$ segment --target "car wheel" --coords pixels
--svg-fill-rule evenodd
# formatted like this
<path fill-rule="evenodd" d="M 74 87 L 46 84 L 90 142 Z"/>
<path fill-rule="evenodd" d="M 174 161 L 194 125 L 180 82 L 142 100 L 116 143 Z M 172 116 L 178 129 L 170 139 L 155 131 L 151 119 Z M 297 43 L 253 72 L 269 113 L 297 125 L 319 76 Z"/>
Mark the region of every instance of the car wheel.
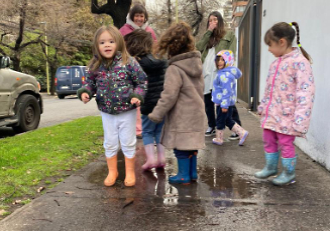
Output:
<path fill-rule="evenodd" d="M 59 99 L 64 99 L 65 97 L 65 95 L 61 94 L 59 94 L 57 95 Z"/>
<path fill-rule="evenodd" d="M 18 125 L 13 127 L 14 131 L 19 133 L 28 131 L 36 129 L 38 127 L 40 120 L 40 107 L 37 100 L 34 96 L 30 95 L 23 95 L 18 98 L 18 99 L 15 106 L 15 112 L 18 117 L 19 123 L 18 121 Z"/>

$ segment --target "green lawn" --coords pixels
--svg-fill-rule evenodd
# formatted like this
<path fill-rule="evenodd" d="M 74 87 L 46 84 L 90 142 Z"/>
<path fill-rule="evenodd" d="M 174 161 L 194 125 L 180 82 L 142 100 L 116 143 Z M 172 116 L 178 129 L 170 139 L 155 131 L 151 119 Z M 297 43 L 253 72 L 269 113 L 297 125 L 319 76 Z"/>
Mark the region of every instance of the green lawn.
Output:
<path fill-rule="evenodd" d="M 54 126 L 40 129 L 20 135 L 3 139 L 0 139 L 0 210 L 5 211 L 7 207 L 20 197 L 22 204 L 30 202 L 28 198 L 36 197 L 41 192 L 38 192 L 39 187 L 52 188 L 65 177 L 69 175 L 74 171 L 82 167 L 103 153 L 103 133 L 101 117 L 86 117 L 80 119 Z M 8 215 L 4 211 L 2 215 Z"/>

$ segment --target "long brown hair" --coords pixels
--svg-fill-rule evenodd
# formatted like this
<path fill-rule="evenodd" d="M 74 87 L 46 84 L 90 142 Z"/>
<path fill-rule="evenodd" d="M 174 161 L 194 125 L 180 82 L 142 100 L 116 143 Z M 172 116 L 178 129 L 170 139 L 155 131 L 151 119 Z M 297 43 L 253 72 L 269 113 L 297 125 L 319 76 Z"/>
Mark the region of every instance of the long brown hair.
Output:
<path fill-rule="evenodd" d="M 155 48 L 154 54 L 159 57 L 159 56 L 163 56 L 167 54 L 169 58 L 174 57 L 173 56 L 192 51 L 196 50 L 195 49 L 195 40 L 191 32 L 191 28 L 187 23 L 183 22 L 178 22 L 180 23 L 176 23 L 169 27 L 161 37 Z"/>
<path fill-rule="evenodd" d="M 153 39 L 150 33 L 144 30 L 141 29 L 137 29 L 132 32 L 124 36 L 124 41 L 125 39 L 127 49 L 130 55 L 136 57 L 137 57 L 149 54 L 152 52 Z"/>
<path fill-rule="evenodd" d="M 272 40 L 273 41 L 277 43 L 278 43 L 279 40 L 283 38 L 287 41 L 288 45 L 288 46 L 292 46 L 292 43 L 296 35 L 297 39 L 297 43 L 298 47 L 300 47 L 302 53 L 305 57 L 305 58 L 311 62 L 312 62 L 312 60 L 310 56 L 305 49 L 301 46 L 300 41 L 300 39 L 299 26 L 297 22 L 292 22 L 291 25 L 285 22 L 281 22 L 272 26 L 266 33 L 264 37 L 264 40 L 267 45 L 270 45 Z M 296 32 L 292 27 L 293 25 L 296 29 Z"/>
<path fill-rule="evenodd" d="M 208 42 L 207 47 L 208 49 L 211 48 L 219 43 L 226 33 L 225 27 L 225 23 L 221 14 L 217 11 L 212 11 L 208 17 L 207 26 L 207 30 L 209 26 L 209 20 L 211 16 L 213 16 L 217 17 L 218 23 L 217 27 L 213 30 L 212 34 L 209 39 Z"/>
<path fill-rule="evenodd" d="M 89 61 L 88 68 L 92 71 L 94 71 L 98 69 L 102 63 L 106 63 L 107 67 L 109 67 L 110 66 L 112 62 L 114 57 L 111 58 L 113 59 L 107 59 L 103 58 L 99 50 L 99 38 L 102 33 L 106 31 L 111 35 L 114 40 L 116 44 L 116 48 L 115 55 L 119 52 L 121 52 L 123 65 L 127 64 L 129 57 L 129 55 L 127 51 L 123 37 L 117 28 L 113 26 L 102 26 L 95 32 L 92 44 L 92 50 L 93 56 L 91 60 Z"/>

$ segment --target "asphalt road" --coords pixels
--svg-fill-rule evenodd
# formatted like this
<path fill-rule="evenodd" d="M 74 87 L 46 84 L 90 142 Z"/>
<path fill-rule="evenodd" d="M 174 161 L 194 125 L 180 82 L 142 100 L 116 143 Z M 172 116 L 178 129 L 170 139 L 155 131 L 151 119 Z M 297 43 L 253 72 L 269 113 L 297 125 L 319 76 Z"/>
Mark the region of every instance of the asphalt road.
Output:
<path fill-rule="evenodd" d="M 91 116 L 100 115 L 99 111 L 97 108 L 96 103 L 94 99 L 90 102 L 86 104 L 82 103 L 77 97 L 73 95 L 71 96 L 67 96 L 63 99 L 59 99 L 55 96 L 48 95 L 43 93 L 42 95 L 43 99 L 43 107 L 44 111 L 41 116 L 41 120 L 38 128 L 41 128 L 51 126 L 83 117 L 87 116 Z M 10 128 L 0 128 L 0 138 L 4 138 L 9 136 L 13 136 L 15 135 L 14 131 Z"/>
<path fill-rule="evenodd" d="M 90 102 L 86 104 L 82 103 L 76 96 L 67 96 L 63 99 L 59 99 L 55 96 L 44 95 L 43 94 L 44 106 L 44 112 L 41 117 L 41 122 L 40 120 L 39 128 L 51 126 L 83 117 L 87 116 L 91 116 L 100 115 L 99 111 L 97 108 L 96 103 L 94 99 Z"/>

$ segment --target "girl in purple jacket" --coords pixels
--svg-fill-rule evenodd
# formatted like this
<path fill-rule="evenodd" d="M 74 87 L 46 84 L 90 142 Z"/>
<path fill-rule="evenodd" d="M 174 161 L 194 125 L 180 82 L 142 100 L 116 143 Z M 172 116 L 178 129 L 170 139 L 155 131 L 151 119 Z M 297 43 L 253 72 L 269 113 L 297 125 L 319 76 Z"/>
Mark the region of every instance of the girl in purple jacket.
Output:
<path fill-rule="evenodd" d="M 134 168 L 135 162 L 135 153 L 136 137 L 135 133 L 136 117 L 136 107 L 142 103 L 147 87 L 147 77 L 143 70 L 137 61 L 128 54 L 124 40 L 118 29 L 112 26 L 102 26 L 97 30 L 95 34 L 92 48 L 93 52 L 93 57 L 88 65 L 89 71 L 85 85 L 77 91 L 77 95 L 84 103 L 88 103 L 95 93 L 98 107 L 101 112 L 104 134 L 104 144 L 105 152 L 109 173 L 104 182 L 105 187 L 114 185 L 118 176 L 117 163 L 117 154 L 119 150 L 119 143 L 125 158 L 126 175 L 124 182 L 126 186 L 134 186 L 136 181 Z"/>
<path fill-rule="evenodd" d="M 242 75 L 241 71 L 236 67 L 234 67 L 234 53 L 230 50 L 222 50 L 217 53 L 215 60 L 215 64 L 218 71 L 215 80 L 213 81 L 212 100 L 216 105 L 217 116 L 216 123 L 216 138 L 213 138 L 213 143 L 217 145 L 223 145 L 223 137 L 224 131 L 226 126 L 233 132 L 238 135 L 240 140 L 239 143 L 240 147 L 244 143 L 249 133 L 249 132 L 245 130 L 233 120 L 232 115 L 236 100 L 236 79 L 239 79 Z"/>
<path fill-rule="evenodd" d="M 265 178 L 277 174 L 277 168 L 279 156 L 281 151 L 283 172 L 272 181 L 274 185 L 283 185 L 294 182 L 297 157 L 293 143 L 296 136 L 304 138 L 309 126 L 315 91 L 313 75 L 310 62 L 311 59 L 307 52 L 303 49 L 300 43 L 299 28 L 297 22 L 288 23 L 282 22 L 276 24 L 267 31 L 264 38 L 265 43 L 269 46 L 269 51 L 277 58 L 271 65 L 268 74 L 264 96 L 258 108 L 258 112 L 261 116 L 261 125 L 263 129 L 263 136 L 266 164 L 265 168 L 254 175 L 258 178 Z M 298 49 L 291 46 L 296 34 Z"/>

